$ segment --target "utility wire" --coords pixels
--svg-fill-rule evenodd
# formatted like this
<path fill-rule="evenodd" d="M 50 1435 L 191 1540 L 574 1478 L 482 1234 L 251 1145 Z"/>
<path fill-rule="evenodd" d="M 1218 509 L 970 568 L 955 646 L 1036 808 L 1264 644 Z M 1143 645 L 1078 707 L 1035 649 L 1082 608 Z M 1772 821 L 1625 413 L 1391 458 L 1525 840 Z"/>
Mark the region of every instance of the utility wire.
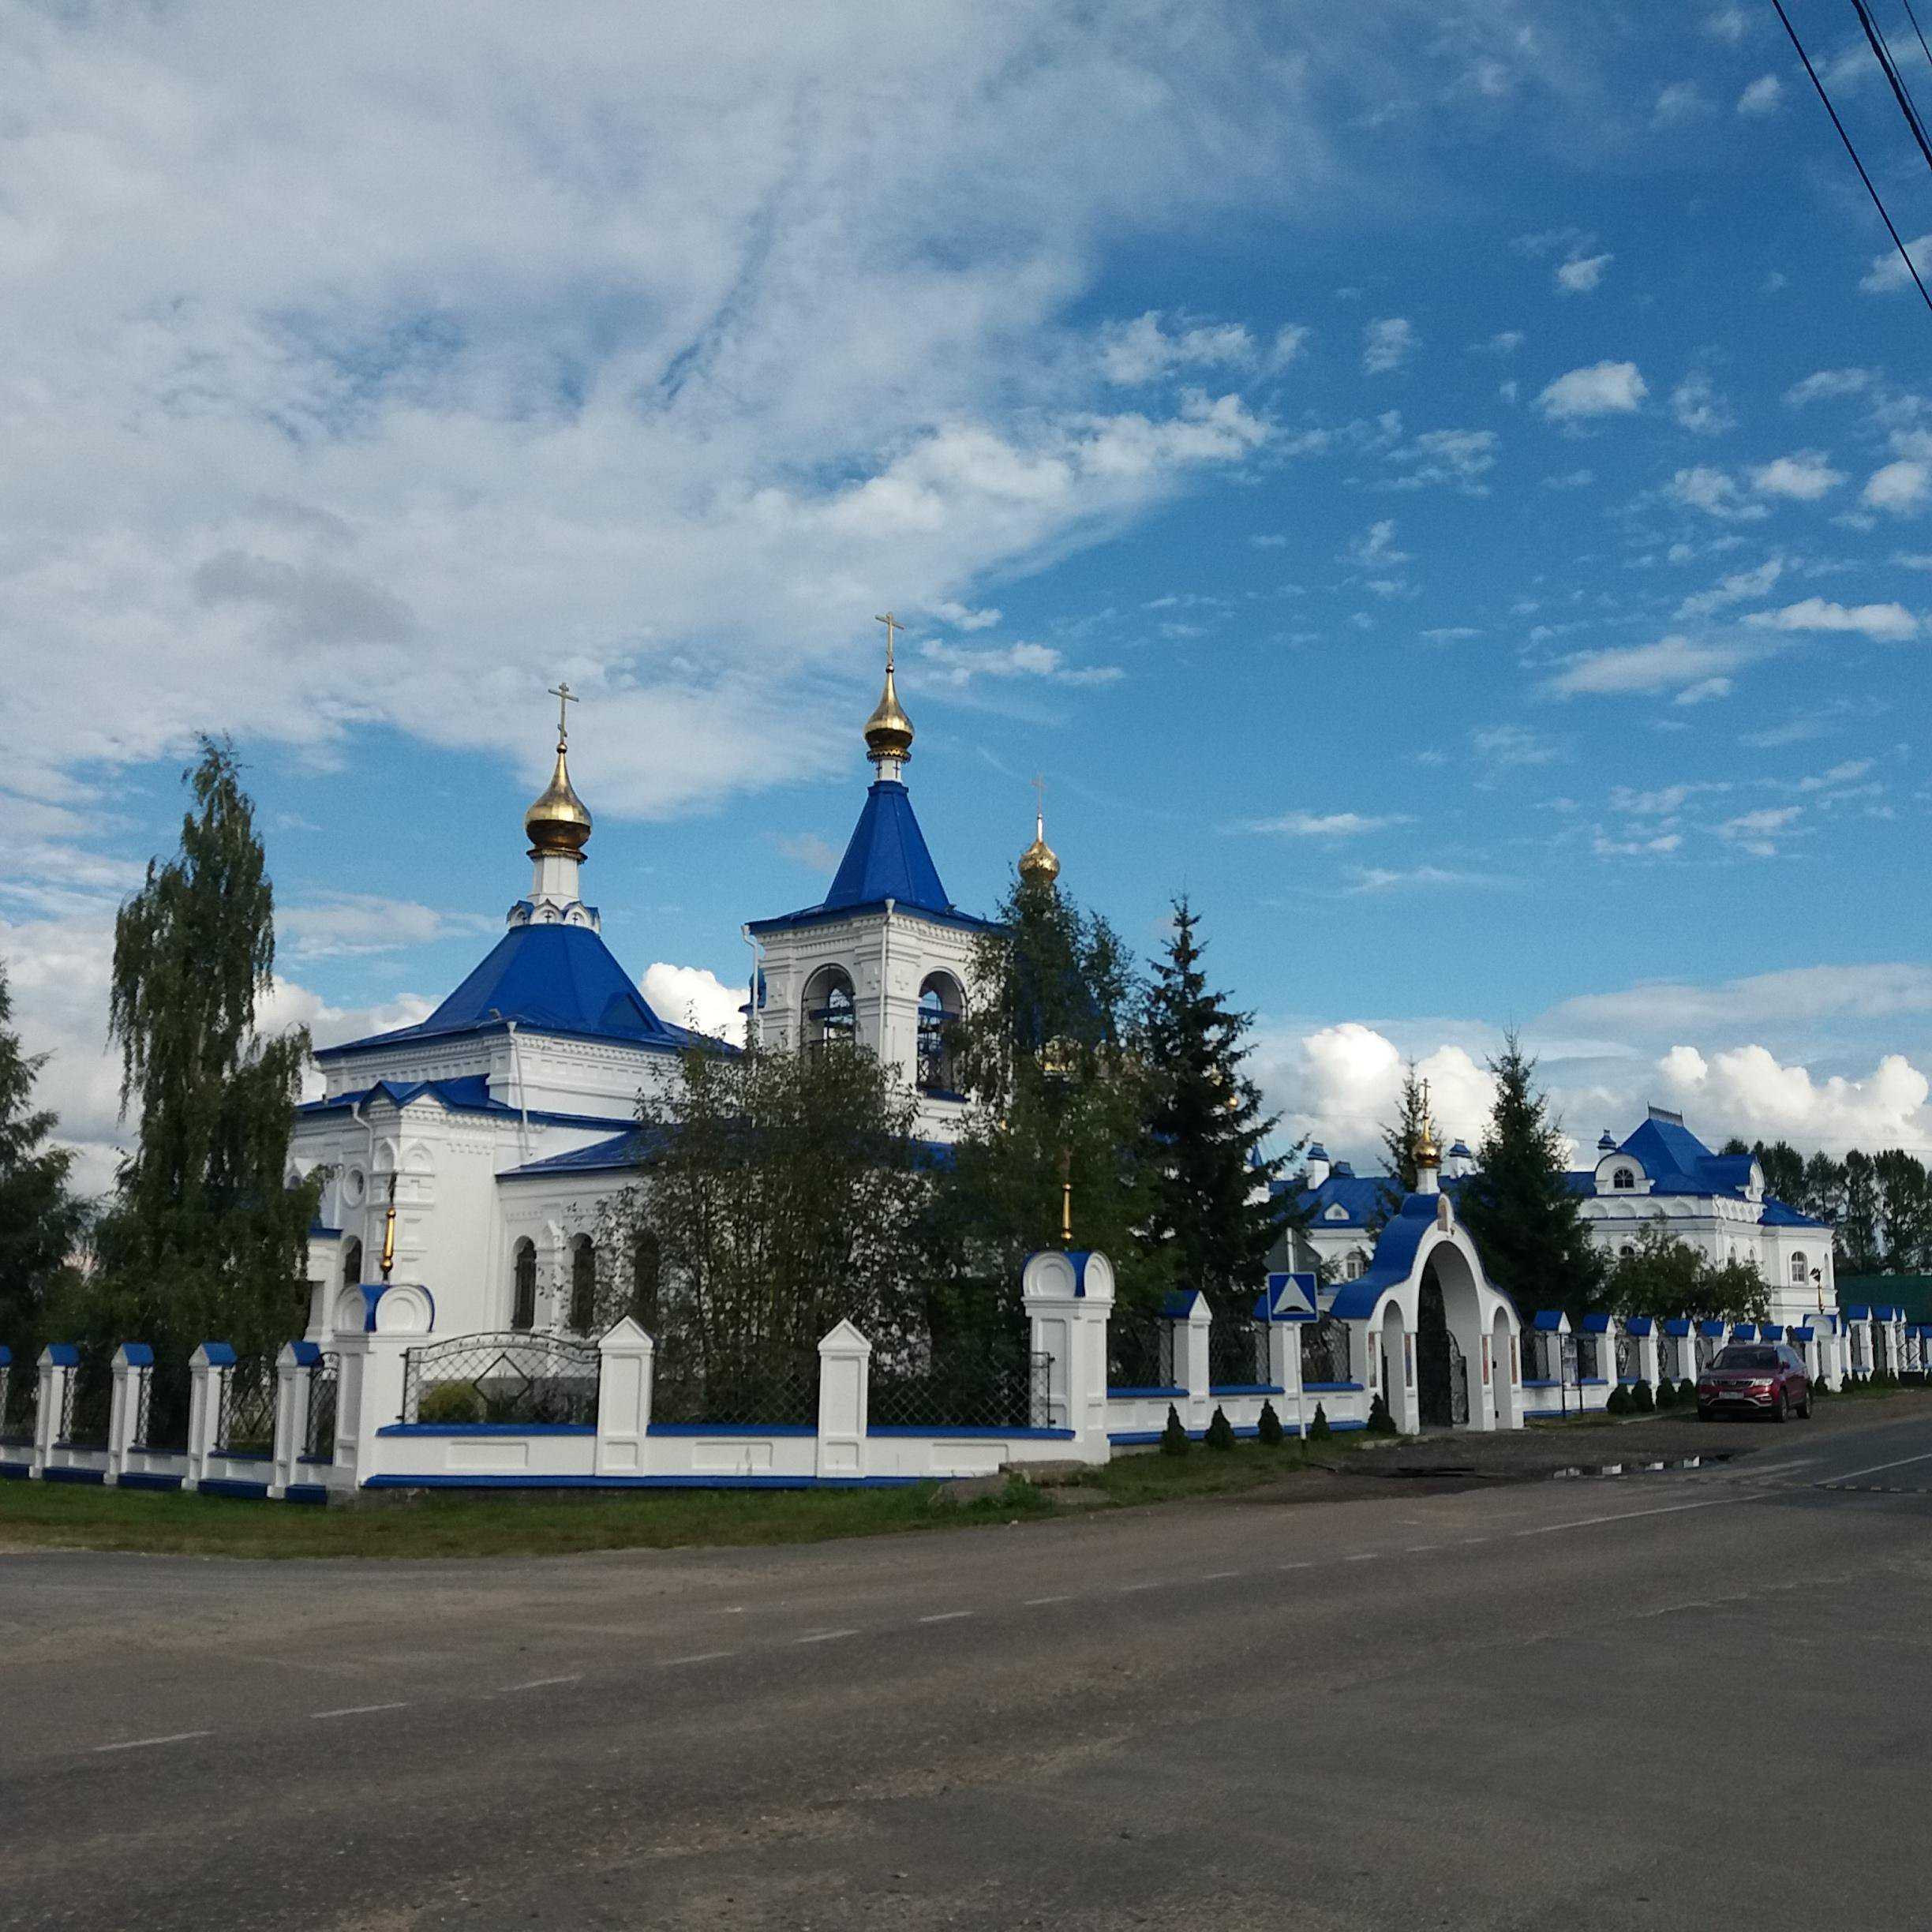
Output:
<path fill-rule="evenodd" d="M 1932 148 L 1910 95 L 1890 55 L 1889 46 L 1871 15 L 1866 0 L 1852 0 L 1874 56 L 1888 80 L 1898 105 L 1929 168 L 1932 168 Z"/>
<path fill-rule="evenodd" d="M 1928 47 L 1924 33 L 1919 24 L 1911 0 L 1903 0 L 1905 12 L 1912 26 L 1928 65 L 1932 66 L 1932 47 Z"/>
<path fill-rule="evenodd" d="M 1835 108 L 1780 0 L 1771 2 L 1874 204 L 1906 268 L 1929 311 L 1932 311 L 1932 293 L 1928 291 Z"/>

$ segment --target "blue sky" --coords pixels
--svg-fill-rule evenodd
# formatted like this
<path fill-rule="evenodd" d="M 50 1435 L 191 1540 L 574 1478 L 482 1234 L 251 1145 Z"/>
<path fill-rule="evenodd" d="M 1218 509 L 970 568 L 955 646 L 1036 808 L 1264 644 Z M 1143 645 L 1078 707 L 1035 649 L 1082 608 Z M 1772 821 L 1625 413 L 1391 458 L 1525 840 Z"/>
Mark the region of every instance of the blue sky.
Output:
<path fill-rule="evenodd" d="M 1258 1068 L 1291 1126 L 1365 1151 L 1405 1054 L 1428 1067 L 1453 1131 L 1474 1133 L 1500 1028 L 1522 1026 L 1580 1136 L 1661 1100 L 1702 1125 L 1831 1144 L 1932 1142 L 1932 932 L 1916 881 L 1928 804 L 1920 764 L 1932 607 L 1932 330 L 1769 9 L 1642 6 L 1581 19 L 1514 4 L 1194 9 L 1148 2 L 1027 21 L 964 7 L 750 9 L 729 44 L 685 13 L 481 6 L 301 16 L 189 4 L 129 19 L 27 6 L 0 22 L 9 90 L 0 255 L 21 297 L 0 318 L 0 616 L 7 633 L 0 934 L 31 1043 L 56 1050 L 48 1090 L 102 1174 L 117 1129 L 101 1042 L 111 912 L 178 811 L 174 778 L 195 729 L 232 732 L 262 804 L 284 919 L 280 1014 L 333 1038 L 420 1010 L 467 969 L 524 882 L 519 813 L 543 773 L 553 682 L 578 687 L 573 766 L 599 822 L 585 885 L 621 958 L 680 1002 L 743 975 L 740 923 L 816 899 L 858 809 L 883 608 L 908 620 L 901 690 L 920 734 L 909 780 L 943 877 L 960 904 L 989 907 L 1027 837 L 1036 770 L 1069 886 L 1149 949 L 1175 891 L 1203 911 L 1219 975 L 1259 1016 Z M 1904 230 L 1932 262 L 1932 186 L 1844 9 L 1793 9 Z"/>

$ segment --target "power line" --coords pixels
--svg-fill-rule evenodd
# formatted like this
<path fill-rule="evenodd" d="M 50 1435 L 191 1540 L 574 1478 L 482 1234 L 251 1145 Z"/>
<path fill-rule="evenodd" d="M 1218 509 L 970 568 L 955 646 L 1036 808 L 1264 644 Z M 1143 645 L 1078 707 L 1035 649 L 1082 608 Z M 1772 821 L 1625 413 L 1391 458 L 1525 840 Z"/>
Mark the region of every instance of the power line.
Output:
<path fill-rule="evenodd" d="M 1893 92 L 1894 97 L 1929 167 L 1932 169 L 1932 148 L 1909 92 L 1890 54 L 1889 45 L 1872 17 L 1865 0 L 1852 0 L 1872 51 Z"/>
<path fill-rule="evenodd" d="M 1874 204 L 1906 268 L 1929 311 L 1932 311 L 1932 293 L 1928 291 L 1832 102 L 1780 0 L 1771 2 Z"/>
<path fill-rule="evenodd" d="M 1929 66 L 1932 66 L 1932 47 L 1928 47 L 1924 33 L 1919 25 L 1911 0 L 1903 0 L 1905 12 L 1917 37 Z"/>

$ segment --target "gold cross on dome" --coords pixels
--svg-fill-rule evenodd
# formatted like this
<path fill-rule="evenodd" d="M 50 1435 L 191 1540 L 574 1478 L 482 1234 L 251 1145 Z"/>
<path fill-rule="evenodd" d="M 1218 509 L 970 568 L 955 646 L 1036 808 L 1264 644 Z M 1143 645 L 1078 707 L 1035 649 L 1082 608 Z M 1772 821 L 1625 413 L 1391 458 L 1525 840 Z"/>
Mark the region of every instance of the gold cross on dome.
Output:
<path fill-rule="evenodd" d="M 578 702 L 578 695 L 572 691 L 567 682 L 560 682 L 558 687 L 550 687 L 548 695 L 556 696 L 560 702 L 559 724 L 560 749 L 567 742 L 567 708 L 568 702 Z"/>
<path fill-rule="evenodd" d="M 1043 821 L 1044 776 L 1036 773 L 1032 786 L 1036 792 L 1036 814 Z"/>
<path fill-rule="evenodd" d="M 890 672 L 894 667 L 894 634 L 896 631 L 903 631 L 905 627 L 890 611 L 882 616 L 875 616 L 875 620 L 886 627 L 888 638 L 887 668 Z"/>

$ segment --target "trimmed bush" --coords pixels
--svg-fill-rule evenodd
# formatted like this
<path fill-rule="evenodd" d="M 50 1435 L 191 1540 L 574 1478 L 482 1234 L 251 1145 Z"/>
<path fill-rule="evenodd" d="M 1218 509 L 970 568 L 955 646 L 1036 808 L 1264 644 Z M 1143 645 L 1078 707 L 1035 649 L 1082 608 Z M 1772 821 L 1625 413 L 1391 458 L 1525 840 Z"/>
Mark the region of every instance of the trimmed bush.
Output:
<path fill-rule="evenodd" d="M 1325 1407 L 1318 1402 L 1312 1421 L 1308 1428 L 1309 1440 L 1325 1441 L 1331 1439 L 1334 1432 L 1325 1412 Z"/>
<path fill-rule="evenodd" d="M 1216 1451 L 1230 1451 L 1234 1448 L 1236 1440 L 1232 1426 L 1222 1408 L 1217 1405 L 1205 1434 L 1204 1440 L 1207 1447 Z"/>
<path fill-rule="evenodd" d="M 1619 1416 L 1627 1415 L 1632 1412 L 1632 1401 L 1628 1391 L 1620 1382 L 1611 1390 L 1606 1402 L 1606 1413 Z"/>
<path fill-rule="evenodd" d="M 1271 1401 L 1265 1401 L 1257 1422 L 1257 1439 L 1264 1446 L 1279 1446 L 1284 1440 L 1283 1425 Z"/>
<path fill-rule="evenodd" d="M 1694 1405 L 1696 1399 L 1696 1385 L 1691 1379 L 1685 1378 L 1679 1382 L 1677 1391 L 1677 1396 L 1679 1402 Z"/>
<path fill-rule="evenodd" d="M 1368 1432 L 1383 1436 L 1394 1436 L 1398 1432 L 1388 1405 L 1384 1395 L 1379 1391 L 1372 1400 L 1367 1425 Z"/>
<path fill-rule="evenodd" d="M 1631 1387 L 1629 1392 L 1631 1411 L 1635 1413 L 1651 1413 L 1657 1406 L 1655 1392 L 1648 1380 L 1639 1378 Z"/>
<path fill-rule="evenodd" d="M 1676 1406 L 1678 1400 L 1676 1384 L 1669 1378 L 1664 1376 L 1660 1380 L 1654 1394 L 1654 1406 L 1660 1410 Z"/>
<path fill-rule="evenodd" d="M 444 1425 L 480 1423 L 488 1420 L 484 1396 L 474 1381 L 459 1380 L 435 1383 L 422 1392 L 417 1407 L 417 1419 L 421 1423 Z"/>
<path fill-rule="evenodd" d="M 1822 1374 L 1811 1383 L 1811 1393 L 1814 1397 L 1830 1395 L 1836 1392 L 1829 1376 Z"/>
<path fill-rule="evenodd" d="M 1159 1443 L 1159 1452 L 1165 1455 L 1181 1456 L 1188 1453 L 1192 1445 L 1174 1405 L 1170 1404 Z"/>

